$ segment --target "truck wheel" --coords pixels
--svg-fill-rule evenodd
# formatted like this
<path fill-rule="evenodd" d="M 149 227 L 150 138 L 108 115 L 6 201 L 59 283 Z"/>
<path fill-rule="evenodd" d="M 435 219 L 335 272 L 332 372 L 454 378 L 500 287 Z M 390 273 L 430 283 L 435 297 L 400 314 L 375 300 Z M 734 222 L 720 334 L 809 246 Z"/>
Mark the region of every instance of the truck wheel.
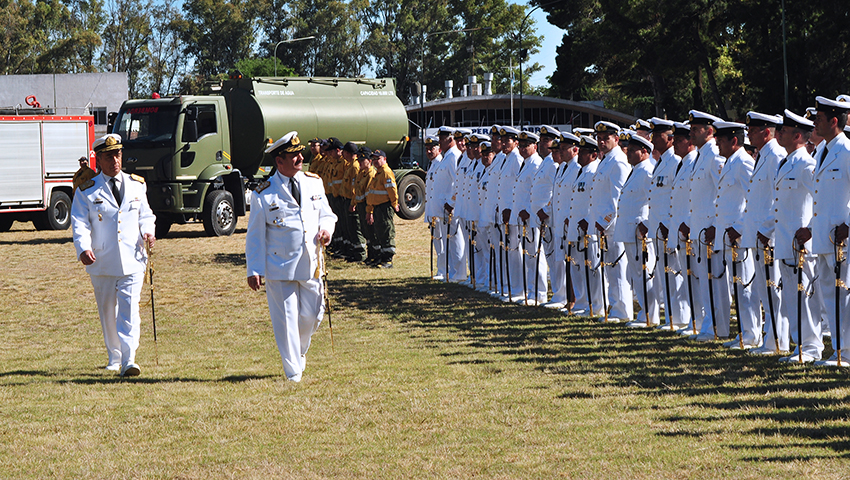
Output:
<path fill-rule="evenodd" d="M 233 197 L 231 193 L 225 190 L 216 190 L 209 193 L 204 202 L 203 219 L 204 228 L 206 233 L 211 236 L 227 236 L 232 235 L 236 228 L 237 218 L 234 213 L 233 202 Z"/>
<path fill-rule="evenodd" d="M 12 214 L 0 214 L 0 232 L 4 232 L 9 231 L 11 227 L 15 220 Z"/>
<path fill-rule="evenodd" d="M 54 191 L 51 195 L 49 206 L 44 212 L 38 215 L 33 218 L 33 223 L 37 230 L 65 230 L 69 228 L 71 221 L 71 199 L 67 194 L 61 191 Z"/>
<path fill-rule="evenodd" d="M 398 185 L 399 199 L 399 210 L 398 215 L 402 218 L 408 220 L 416 219 L 422 216 L 424 212 L 425 192 L 425 183 L 419 176 L 412 174 L 408 174 L 403 177 Z"/>

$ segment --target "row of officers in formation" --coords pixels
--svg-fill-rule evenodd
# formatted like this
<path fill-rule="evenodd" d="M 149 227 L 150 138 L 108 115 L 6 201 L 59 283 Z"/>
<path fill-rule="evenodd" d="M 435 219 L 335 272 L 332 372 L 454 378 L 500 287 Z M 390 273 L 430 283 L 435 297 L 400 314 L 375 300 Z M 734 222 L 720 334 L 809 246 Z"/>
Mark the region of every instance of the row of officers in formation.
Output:
<path fill-rule="evenodd" d="M 336 136 L 325 139 L 314 138 L 308 142 L 311 150 L 311 160 L 309 171 L 321 176 L 330 206 L 338 218 L 332 241 L 328 248 L 330 254 L 335 257 L 377 268 L 391 268 L 395 250 L 394 214 L 399 211 L 399 200 L 396 180 L 393 171 L 387 164 L 387 154 L 381 150 L 372 151 L 369 147 L 359 146 L 353 142 L 342 143 Z"/>
<path fill-rule="evenodd" d="M 627 130 L 603 120 L 591 128 L 562 132 L 545 125 L 536 133 L 495 125 L 488 136 L 446 126 L 425 140 L 429 161 L 425 218 L 432 230 L 432 277 L 464 284 L 509 302 L 560 309 L 569 314 L 600 317 L 602 321 L 673 330 L 702 342 L 725 340 L 724 346 L 758 355 L 778 355 L 781 362 L 850 366 L 850 358 L 841 351 L 850 343 L 850 296 L 847 291 L 849 268 L 845 265 L 850 207 L 850 141 L 846 135 L 850 95 L 834 99 L 817 96 L 816 105 L 799 115 L 786 109 L 781 116 L 749 111 L 745 123 L 731 122 L 694 109 L 683 123 L 657 118 L 639 121 Z M 829 337 L 834 354 L 823 359 L 824 341 Z"/>

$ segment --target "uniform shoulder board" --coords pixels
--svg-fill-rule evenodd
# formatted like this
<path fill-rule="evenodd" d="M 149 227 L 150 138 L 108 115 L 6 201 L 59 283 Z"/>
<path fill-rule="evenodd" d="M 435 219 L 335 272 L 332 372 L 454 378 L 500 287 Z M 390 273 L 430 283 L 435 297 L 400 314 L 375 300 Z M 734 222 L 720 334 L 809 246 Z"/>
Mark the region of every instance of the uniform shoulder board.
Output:
<path fill-rule="evenodd" d="M 95 181 L 92 179 L 90 179 L 80 185 L 79 189 L 81 190 L 79 191 L 84 191 L 89 188 L 90 188 L 95 185 Z"/>
<path fill-rule="evenodd" d="M 258 194 L 264 190 L 270 186 L 270 182 L 267 180 L 260 183 L 255 190 Z"/>
<path fill-rule="evenodd" d="M 317 174 L 312 172 L 306 171 L 308 172 L 303 172 L 306 176 L 314 178 L 322 178 Z"/>
<path fill-rule="evenodd" d="M 130 174 L 130 178 L 141 183 L 145 183 L 145 178 L 136 174 Z"/>

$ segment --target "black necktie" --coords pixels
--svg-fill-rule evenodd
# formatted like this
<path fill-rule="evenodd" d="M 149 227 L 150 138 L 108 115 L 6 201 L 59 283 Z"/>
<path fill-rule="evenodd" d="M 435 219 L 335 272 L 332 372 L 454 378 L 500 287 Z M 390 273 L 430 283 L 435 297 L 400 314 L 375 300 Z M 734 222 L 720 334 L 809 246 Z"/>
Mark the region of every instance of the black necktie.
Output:
<path fill-rule="evenodd" d="M 828 149 L 826 145 L 824 145 L 824 148 L 823 153 L 820 159 L 819 166 L 822 166 L 825 159 L 828 153 Z"/>
<path fill-rule="evenodd" d="M 110 181 L 111 185 L 111 189 L 114 196 L 119 206 L 121 205 L 122 201 L 119 187 L 118 186 L 116 178 L 113 177 Z"/>
<path fill-rule="evenodd" d="M 301 204 L 301 198 L 300 189 L 298 185 L 297 181 L 294 177 L 290 177 L 290 187 L 291 193 L 294 198 L 300 207 Z"/>

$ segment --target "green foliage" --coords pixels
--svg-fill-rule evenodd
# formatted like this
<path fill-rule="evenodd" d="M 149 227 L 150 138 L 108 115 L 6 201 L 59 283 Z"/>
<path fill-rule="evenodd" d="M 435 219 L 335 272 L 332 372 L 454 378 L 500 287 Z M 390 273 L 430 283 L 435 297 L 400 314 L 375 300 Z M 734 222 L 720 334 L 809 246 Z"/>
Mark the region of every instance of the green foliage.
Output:
<path fill-rule="evenodd" d="M 525 20 L 525 7 L 500 0 L 466 0 L 448 3 L 413 0 L 375 1 L 364 11 L 363 22 L 368 35 L 363 44 L 379 75 L 393 76 L 397 79 L 399 96 L 405 101 L 408 94 L 414 94 L 416 81 L 427 85 L 429 100 L 443 94 L 445 80 L 453 80 L 456 95 L 469 76 L 474 74 L 480 84 L 482 73 L 495 73 L 494 89 L 496 93 L 507 93 L 510 89 L 510 72 L 507 68 L 510 56 L 515 60 L 524 48 L 530 54 L 536 53 L 540 46 L 540 38 L 534 34 L 533 18 Z M 524 80 L 542 68 L 537 64 L 524 65 L 523 72 Z M 519 92 L 519 74 L 517 69 L 515 91 Z M 469 30 L 465 32 L 456 32 L 452 30 Z"/>
<path fill-rule="evenodd" d="M 149 43 L 152 38 L 152 32 L 149 16 L 152 9 L 152 0 L 145 2 L 138 2 L 134 0 L 115 0 L 110 3 L 109 10 L 110 18 L 118 20 L 109 22 L 103 32 L 104 46 L 100 61 L 105 65 L 111 66 L 112 71 L 128 72 L 128 85 L 131 98 L 140 96 L 142 87 L 141 76 L 149 62 Z"/>
<path fill-rule="evenodd" d="M 249 12 L 247 0 L 187 0 L 184 4 L 184 18 L 179 25 L 185 55 L 195 59 L 197 72 L 202 76 L 209 76 L 226 72 L 235 65 L 238 60 L 249 56 L 254 38 L 252 26 L 254 20 L 245 14 Z"/>
<path fill-rule="evenodd" d="M 278 62 L 276 66 L 273 58 L 261 58 L 253 57 L 240 60 L 236 64 L 236 68 L 246 77 L 268 77 L 275 76 L 275 67 L 277 71 L 277 76 L 296 76 L 295 70 L 290 67 L 283 65 Z"/>
<path fill-rule="evenodd" d="M 165 0 L 151 11 L 151 40 L 149 44 L 149 66 L 146 77 L 146 87 L 151 92 L 156 92 L 167 95 L 177 92 L 179 79 L 188 72 L 186 59 L 182 52 L 182 44 L 180 36 L 180 27 L 182 23 L 182 15 L 179 9 L 175 4 L 176 0 Z"/>
<path fill-rule="evenodd" d="M 789 101 L 784 100 L 782 17 L 781 1 L 777 0 L 670 0 L 662 4 L 647 0 L 596 0 L 587 2 L 560 2 L 542 7 L 556 25 L 567 31 L 556 60 L 557 68 L 551 78 L 551 94 L 577 100 L 603 100 L 615 90 L 620 101 L 605 105 L 610 108 L 624 109 L 645 104 L 651 98 L 649 110 L 642 107 L 644 116 L 657 115 L 683 119 L 691 108 L 712 112 L 725 118 L 740 117 L 752 109 L 775 113 L 786 107 L 799 111 L 811 104 L 816 93 L 831 96 L 850 90 L 850 66 L 844 57 L 850 43 L 850 3 L 838 0 L 805 3 L 786 1 Z"/>

